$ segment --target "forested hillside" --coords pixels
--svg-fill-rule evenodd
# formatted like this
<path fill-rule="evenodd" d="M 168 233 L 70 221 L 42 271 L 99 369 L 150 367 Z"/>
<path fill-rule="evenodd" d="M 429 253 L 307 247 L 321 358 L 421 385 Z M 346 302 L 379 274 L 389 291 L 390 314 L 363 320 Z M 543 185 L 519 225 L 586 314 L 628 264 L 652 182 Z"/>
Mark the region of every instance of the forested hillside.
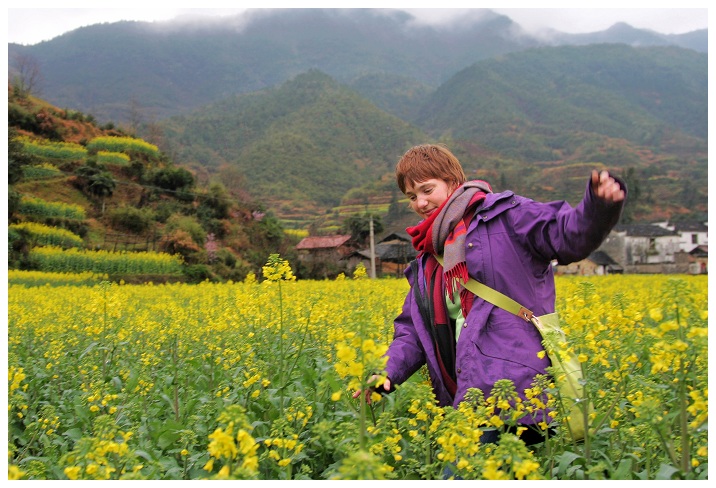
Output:
<path fill-rule="evenodd" d="M 37 98 L 10 88 L 8 98 L 9 268 L 69 274 L 89 280 L 106 278 L 128 282 L 177 280 L 196 282 L 206 280 L 244 280 L 249 273 L 258 274 L 269 253 L 277 252 L 292 259 L 295 241 L 286 236 L 280 223 L 271 211 L 231 186 L 231 172 L 224 173 L 224 182 L 214 177 L 202 181 L 200 176 L 176 164 L 154 145 L 109 124 L 100 127 L 92 117 L 77 111 L 59 109 Z"/>
<path fill-rule="evenodd" d="M 308 213 L 302 217 L 316 216 L 340 204 L 343 197 L 353 188 L 379 180 L 393 169 L 395 155 L 401 153 L 411 142 L 427 138 L 420 130 L 399 119 L 380 110 L 354 92 L 340 85 L 323 73 L 310 71 L 279 87 L 264 92 L 233 97 L 190 114 L 173 118 L 162 124 L 169 152 L 179 161 L 198 164 L 211 170 L 219 164 L 227 164 L 238 169 L 246 178 L 248 191 L 256 198 L 276 206 L 283 215 L 300 209 Z M 286 209 L 278 208 L 285 203 Z"/>
<path fill-rule="evenodd" d="M 408 146 L 428 141 L 444 141 L 458 153 L 470 176 L 488 179 L 497 189 L 511 189 L 539 200 L 567 199 L 575 204 L 581 197 L 587 176 L 592 168 L 606 168 L 625 178 L 632 190 L 624 221 L 650 221 L 674 218 L 703 218 L 707 209 L 707 56 L 678 48 L 632 48 L 621 45 L 598 45 L 579 47 L 540 48 L 482 61 L 458 73 L 432 94 L 411 101 L 414 113 L 408 117 L 412 124 L 378 110 L 373 103 L 314 69 L 274 89 L 230 98 L 187 115 L 162 121 L 167 150 L 179 161 L 207 168 L 226 163 L 245 174 L 249 190 L 256 198 L 269 198 L 281 219 L 300 220 L 304 227 L 336 206 L 354 203 L 357 192 L 365 202 L 391 202 L 391 168 Z"/>
<path fill-rule="evenodd" d="M 589 167 L 604 167 L 628 177 L 632 192 L 626 218 L 651 221 L 686 216 L 701 219 L 707 210 L 708 63 L 706 55 L 678 48 L 631 48 L 627 46 L 603 44 L 580 47 L 540 48 L 482 61 L 464 70 L 440 87 L 421 108 L 414 122 L 434 137 L 450 137 L 472 154 L 465 161 L 469 169 L 496 182 L 499 187 L 509 187 L 536 198 L 578 200 L 583 190 L 583 179 Z"/>

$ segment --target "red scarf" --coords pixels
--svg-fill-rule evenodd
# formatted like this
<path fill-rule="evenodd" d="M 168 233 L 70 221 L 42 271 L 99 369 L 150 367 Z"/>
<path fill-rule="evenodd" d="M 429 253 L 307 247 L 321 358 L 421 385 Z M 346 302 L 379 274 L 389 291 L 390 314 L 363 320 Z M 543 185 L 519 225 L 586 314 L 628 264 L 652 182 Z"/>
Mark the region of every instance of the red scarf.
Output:
<path fill-rule="evenodd" d="M 444 254 L 445 271 L 436 273 L 426 273 L 426 277 L 435 275 L 437 282 L 427 284 L 433 288 L 437 286 L 453 295 L 459 287 L 462 312 L 466 318 L 472 305 L 474 295 L 459 285 L 465 283 L 469 278 L 465 255 L 464 245 L 468 227 L 477 207 L 492 190 L 490 184 L 479 180 L 464 183 L 429 217 L 417 225 L 405 230 L 412 238 L 412 243 L 419 256 L 425 254 L 429 256 L 428 265 L 431 269 L 435 266 L 442 268 L 433 256 Z M 444 300 L 438 300 L 436 295 L 434 306 L 436 323 L 445 323 L 437 314 L 447 316 Z"/>

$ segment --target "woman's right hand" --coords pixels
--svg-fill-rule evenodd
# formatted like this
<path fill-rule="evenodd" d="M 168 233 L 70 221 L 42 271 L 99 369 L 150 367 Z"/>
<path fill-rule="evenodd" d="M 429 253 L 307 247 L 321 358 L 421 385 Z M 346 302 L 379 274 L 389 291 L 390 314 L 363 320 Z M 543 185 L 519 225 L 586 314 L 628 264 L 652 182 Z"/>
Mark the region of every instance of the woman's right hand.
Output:
<path fill-rule="evenodd" d="M 368 384 L 374 384 L 375 386 L 368 388 L 365 392 L 366 403 L 371 405 L 371 397 L 373 392 L 379 387 L 386 392 L 391 392 L 391 381 L 386 376 L 382 384 L 378 384 L 382 377 L 378 375 L 372 375 L 368 380 Z M 361 390 L 357 390 L 359 391 L 354 392 L 352 396 L 354 399 L 359 398 L 361 394 Z"/>

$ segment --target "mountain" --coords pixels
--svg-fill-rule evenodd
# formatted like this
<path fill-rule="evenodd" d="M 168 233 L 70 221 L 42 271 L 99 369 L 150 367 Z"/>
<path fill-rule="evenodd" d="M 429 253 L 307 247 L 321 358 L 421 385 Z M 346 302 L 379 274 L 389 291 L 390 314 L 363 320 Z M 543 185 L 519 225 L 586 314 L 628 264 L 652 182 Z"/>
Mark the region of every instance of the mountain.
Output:
<path fill-rule="evenodd" d="M 229 164 L 239 169 L 250 183 L 249 192 L 267 203 L 294 202 L 289 208 L 291 213 L 297 208 L 308 209 L 314 214 L 338 205 L 349 190 L 359 185 L 374 181 L 391 172 L 395 161 L 394 156 L 405 151 L 410 143 L 426 137 L 420 130 L 404 121 L 379 109 L 356 93 L 317 70 L 311 70 L 278 87 L 255 93 L 234 96 L 186 115 L 177 116 L 162 123 L 167 150 L 175 160 L 215 169 L 222 164 Z"/>
<path fill-rule="evenodd" d="M 442 132 L 449 131 L 455 137 L 466 139 L 491 139 L 503 135 L 517 120 L 530 127 L 530 131 L 545 134 L 578 131 L 624 138 L 638 144 L 659 144 L 660 133 L 671 128 L 698 139 L 707 138 L 708 118 L 708 59 L 706 55 L 678 48 L 633 48 L 618 44 L 597 44 L 579 47 L 538 48 L 510 54 L 479 62 L 463 70 L 433 93 L 414 121 L 426 130 Z M 495 144 L 496 149 L 509 149 L 505 145 Z M 532 159 L 528 154 L 518 153 L 521 158 Z M 514 140 L 507 143 L 514 150 Z"/>
<path fill-rule="evenodd" d="M 478 62 L 457 74 L 433 93 L 412 121 L 434 138 L 450 137 L 467 152 L 463 162 L 470 174 L 496 181 L 501 188 L 512 188 L 541 199 L 565 199 L 575 203 L 581 196 L 588 167 L 604 167 L 622 175 L 631 171 L 633 186 L 639 185 L 641 191 L 631 194 L 627 218 L 660 219 L 691 213 L 705 213 L 707 205 L 708 143 L 708 55 L 676 47 L 635 48 L 614 44 L 581 45 L 527 50 Z"/>
<path fill-rule="evenodd" d="M 570 45 L 581 46 L 593 44 L 625 44 L 633 47 L 664 46 L 671 45 L 704 53 L 708 52 L 708 35 L 707 30 L 700 30 L 678 35 L 670 34 L 662 34 L 649 30 L 637 29 L 625 23 L 616 23 L 605 31 L 582 34 L 565 34 L 554 31 L 549 38 L 552 45 Z"/>
<path fill-rule="evenodd" d="M 672 217 L 705 215 L 707 197 L 707 75 L 706 30 L 675 36 L 631 28 L 623 23 L 593 34 L 530 36 L 509 18 L 481 8 L 450 27 L 419 25 L 408 13 L 385 9 L 276 9 L 248 11 L 247 15 L 200 24 L 123 22 L 82 28 L 34 46 L 9 45 L 9 72 L 12 85 L 24 80 L 22 73 L 43 75 L 42 95 L 59 106 L 90 112 L 98 120 L 111 119 L 148 139 L 205 182 L 228 170 L 238 173 L 248 194 L 272 208 L 284 223 L 295 220 L 300 228 L 317 221 L 321 229 L 335 228 L 347 206 L 364 212 L 370 204 L 395 221 L 404 209 L 392 184 L 392 166 L 409 145 L 430 141 L 446 142 L 460 158 L 471 176 L 489 179 L 497 189 L 509 188 L 533 198 L 579 200 L 588 170 L 601 166 L 627 178 L 632 189 L 625 219 L 661 220 Z"/>
<path fill-rule="evenodd" d="M 706 31 L 676 36 L 618 26 L 601 33 L 574 35 L 555 33 L 548 37 L 536 37 L 527 33 L 508 18 L 486 9 L 476 9 L 453 25 L 438 27 L 420 24 L 408 13 L 389 9 L 258 9 L 238 16 L 195 23 L 178 21 L 161 23 L 121 22 L 84 27 L 32 46 L 8 45 L 9 74 L 14 77 L 22 61 L 33 60 L 43 78 L 40 94 L 51 103 L 91 113 L 101 122 L 131 122 L 140 115 L 145 123 L 176 115 L 237 94 L 251 92 L 278 85 L 310 69 L 318 69 L 342 83 L 361 85 L 360 78 L 378 75 L 398 75 L 409 81 L 406 90 L 417 82 L 434 89 L 464 68 L 478 61 L 535 47 L 600 42 L 627 42 L 631 45 L 689 45 L 696 49 L 706 49 Z"/>
<path fill-rule="evenodd" d="M 675 47 L 643 48 L 604 44 L 531 49 L 484 60 L 467 67 L 423 99 L 404 94 L 413 110 L 412 125 L 377 108 L 372 102 L 315 69 L 273 89 L 233 97 L 190 114 L 171 118 L 159 125 L 164 129 L 168 150 L 176 160 L 211 168 L 223 163 L 236 166 L 245 174 L 254 198 L 270 198 L 280 216 L 293 219 L 296 207 L 306 216 L 317 218 L 336 206 L 354 203 L 354 190 L 384 203 L 391 199 L 392 166 L 408 146 L 430 140 L 447 142 L 460 158 L 470 176 L 488 179 L 498 188 L 508 188 L 539 199 L 579 201 L 590 169 L 605 168 L 630 178 L 642 191 L 633 193 L 627 218 L 665 218 L 691 212 L 705 213 L 707 198 L 707 55 Z M 381 77 L 368 80 L 378 87 Z M 394 89 L 386 82 L 386 94 Z"/>

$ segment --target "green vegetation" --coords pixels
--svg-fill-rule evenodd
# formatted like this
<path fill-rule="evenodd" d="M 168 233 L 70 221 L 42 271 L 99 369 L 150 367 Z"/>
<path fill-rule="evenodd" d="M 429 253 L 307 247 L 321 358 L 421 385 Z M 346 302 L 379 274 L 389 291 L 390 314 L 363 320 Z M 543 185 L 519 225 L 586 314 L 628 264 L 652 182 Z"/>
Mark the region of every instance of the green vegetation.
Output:
<path fill-rule="evenodd" d="M 369 102 L 314 69 L 275 88 L 233 98 L 163 122 L 168 143 L 179 161 L 197 161 L 210 172 L 228 163 L 243 173 L 252 196 L 269 204 L 281 219 L 294 225 L 334 230 L 342 225 L 324 217 L 336 208 L 355 203 L 387 203 L 392 190 L 392 166 L 409 145 L 438 141 L 447 143 L 463 162 L 469 177 L 489 180 L 497 190 L 509 189 L 534 199 L 580 201 L 591 169 L 606 169 L 640 183 L 642 192 L 630 196 L 624 222 L 661 220 L 674 217 L 703 219 L 707 210 L 707 145 L 705 135 L 707 124 L 706 55 L 677 48 L 633 48 L 621 44 L 534 49 L 481 61 L 463 70 L 430 94 L 414 91 L 406 80 L 403 86 L 407 93 L 421 93 L 421 97 L 411 98 L 413 126 L 383 113 Z M 367 96 L 378 97 L 371 89 L 385 78 L 387 91 L 398 92 L 399 77 L 368 77 L 355 87 Z M 647 195 L 663 195 L 658 210 Z M 693 182 L 686 193 L 679 180 Z M 676 178 L 656 179 L 651 176 L 668 174 Z"/>
<path fill-rule="evenodd" d="M 32 267 L 43 271 L 65 273 L 71 272 L 78 273 L 89 271 L 95 273 L 114 275 L 138 274 L 147 275 L 167 275 L 180 274 L 182 270 L 182 260 L 180 255 L 170 255 L 165 253 L 145 252 L 124 252 L 98 251 L 71 249 L 65 250 L 51 246 L 33 247 L 29 254 L 29 259 Z"/>
<path fill-rule="evenodd" d="M 47 163 L 42 163 L 42 164 L 23 167 L 22 179 L 29 180 L 38 179 L 54 178 L 52 177 L 62 176 L 62 172 L 57 166 Z"/>
<path fill-rule="evenodd" d="M 130 155 L 121 152 L 105 151 L 98 151 L 97 156 L 97 163 L 105 165 L 109 164 L 118 165 L 127 165 L 130 161 Z"/>
<path fill-rule="evenodd" d="M 8 270 L 8 284 L 28 287 L 49 286 L 67 286 L 96 285 L 109 279 L 108 275 L 88 272 L 55 273 L 51 272 L 33 271 L 13 270 Z"/>
<path fill-rule="evenodd" d="M 87 156 L 87 149 L 79 144 L 70 142 L 52 141 L 37 139 L 33 140 L 28 138 L 20 138 L 26 152 L 31 155 L 38 158 L 57 160 L 81 160 Z"/>
<path fill-rule="evenodd" d="M 20 127 L 12 127 L 8 130 L 10 195 L 8 236 L 10 269 L 43 273 L 76 273 L 89 272 L 109 276 L 111 280 L 202 281 L 243 280 L 249 273 L 258 271 L 265 258 L 264 248 L 278 249 L 290 256 L 295 238 L 288 238 L 277 220 L 258 204 L 246 199 L 239 200 L 220 182 L 212 179 L 207 183 L 199 183 L 192 171 L 174 164 L 152 144 L 134 137 L 118 136 L 116 128 L 99 129 L 74 113 L 71 118 L 51 117 L 53 134 L 76 133 L 95 134 L 88 142 L 50 140 Z M 15 93 L 10 101 L 28 113 L 34 110 L 57 114 L 61 112 L 38 101 Z M 254 213 L 262 215 L 261 221 L 254 221 Z"/>
<path fill-rule="evenodd" d="M 403 152 L 411 143 L 424 137 L 420 131 L 401 120 L 382 111 L 322 73 L 312 70 L 278 88 L 259 93 L 235 97 L 192 114 L 167 121 L 164 125 L 170 144 L 177 148 L 177 158 L 186 161 L 198 161 L 210 169 L 215 168 L 223 161 L 232 161 L 251 184 L 248 189 L 254 198 L 270 203 L 305 200 L 321 208 L 329 208 L 339 204 L 343 195 L 359 184 L 378 179 L 393 168 L 395 154 Z"/>

